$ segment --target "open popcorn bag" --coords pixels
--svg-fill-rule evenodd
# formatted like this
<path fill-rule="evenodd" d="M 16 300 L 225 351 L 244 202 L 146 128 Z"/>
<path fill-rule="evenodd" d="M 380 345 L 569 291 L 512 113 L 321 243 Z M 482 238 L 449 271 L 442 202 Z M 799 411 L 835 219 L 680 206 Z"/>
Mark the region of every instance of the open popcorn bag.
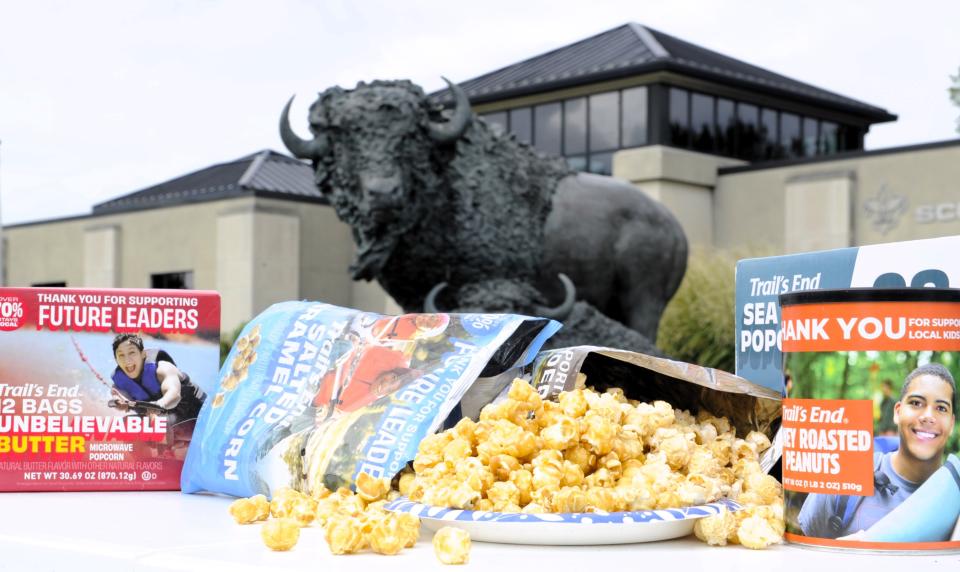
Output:
<path fill-rule="evenodd" d="M 543 351 L 527 369 L 529 381 L 516 379 L 473 419 L 466 417 L 449 430 L 424 438 L 411 470 L 400 475 L 399 489 L 407 498 L 393 503 L 390 508 L 419 514 L 428 528 L 449 525 L 465 527 L 476 540 L 539 544 L 604 544 L 673 538 L 694 532 L 708 544 L 740 543 L 757 549 L 778 541 L 783 533 L 781 485 L 767 473 L 779 457 L 776 435 L 780 419 L 780 395 L 725 372 L 621 350 L 586 346 Z M 492 393 L 512 372 L 506 372 L 497 379 L 478 380 L 470 392 Z M 557 527 L 557 523 L 624 525 L 616 527 Z"/>

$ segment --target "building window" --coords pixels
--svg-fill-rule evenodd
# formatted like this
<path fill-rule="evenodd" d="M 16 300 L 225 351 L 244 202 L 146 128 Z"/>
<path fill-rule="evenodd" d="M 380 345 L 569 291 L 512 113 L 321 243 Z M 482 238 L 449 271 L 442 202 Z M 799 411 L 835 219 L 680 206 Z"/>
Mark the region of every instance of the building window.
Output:
<path fill-rule="evenodd" d="M 591 152 L 615 149 L 619 147 L 619 92 L 610 92 L 589 96 L 589 148 Z"/>
<path fill-rule="evenodd" d="M 568 156 L 580 154 L 586 152 L 587 107 L 585 98 L 568 99 L 564 103 L 564 148 L 563 153 Z"/>
<path fill-rule="evenodd" d="M 818 130 L 818 124 L 817 119 L 806 117 L 803 120 L 803 156 L 807 157 L 811 157 L 817 154 Z"/>
<path fill-rule="evenodd" d="M 562 151 L 561 129 L 562 117 L 562 106 L 559 102 L 536 106 L 534 112 L 534 144 L 537 149 L 545 153 L 560 155 Z"/>
<path fill-rule="evenodd" d="M 801 126 L 800 117 L 795 114 L 784 112 L 780 114 L 780 123 L 779 142 L 782 149 L 787 157 L 801 157 L 803 154 L 803 144 L 801 136 Z"/>
<path fill-rule="evenodd" d="M 612 175 L 612 162 L 613 152 L 605 152 L 601 153 L 590 153 L 588 171 L 592 173 L 607 175 Z"/>
<path fill-rule="evenodd" d="M 504 110 L 503 112 L 498 112 L 481 115 L 487 123 L 498 128 L 503 132 L 507 132 L 508 121 L 507 114 Z"/>
<path fill-rule="evenodd" d="M 736 126 L 735 105 L 733 101 L 726 99 L 718 98 L 716 106 L 716 148 L 719 153 L 729 156 L 735 156 L 737 151 L 735 135 L 736 133 Z"/>
<path fill-rule="evenodd" d="M 612 163 L 612 151 L 649 144 L 648 121 L 649 112 L 647 87 L 641 86 L 617 91 L 606 92 L 528 107 L 519 108 L 481 115 L 489 124 L 502 126 L 520 141 L 531 142 L 539 152 L 564 156 L 571 169 L 609 174 Z"/>
<path fill-rule="evenodd" d="M 186 271 L 180 272 L 151 274 L 150 279 L 150 287 L 158 289 L 193 289 L 193 271 Z"/>
<path fill-rule="evenodd" d="M 668 116 L 670 131 L 666 143 L 673 146 L 754 161 L 827 155 L 849 150 L 862 149 L 864 131 L 861 127 L 834 123 L 782 110 L 691 91 L 677 87 L 668 86 L 667 99 L 668 110 L 655 110 Z M 626 90 L 623 90 L 623 108 L 626 109 Z M 628 131 L 624 128 L 624 139 Z"/>
<path fill-rule="evenodd" d="M 856 127 L 848 125 L 840 125 L 838 129 L 837 140 L 838 141 L 837 150 L 840 151 L 857 150 L 862 148 L 862 133 L 860 129 Z"/>
<path fill-rule="evenodd" d="M 709 153 L 714 151 L 714 136 L 715 128 L 714 97 L 707 95 L 692 93 L 690 103 L 690 125 L 693 138 L 693 149 Z"/>
<path fill-rule="evenodd" d="M 778 119 L 776 110 L 765 108 L 760 112 L 760 139 L 763 143 L 763 153 L 761 157 L 767 159 L 776 159 L 782 157 L 782 150 L 779 144 L 778 133 Z"/>
<path fill-rule="evenodd" d="M 670 87 L 669 92 L 669 108 L 670 140 L 671 144 L 677 146 L 686 148 L 689 144 L 690 138 L 689 95 L 687 91 L 679 88 Z"/>
<path fill-rule="evenodd" d="M 566 159 L 568 165 L 570 169 L 577 171 L 587 171 L 587 157 L 584 155 L 576 155 L 574 156 L 567 156 Z"/>
<path fill-rule="evenodd" d="M 760 135 L 759 116 L 759 110 L 757 106 L 744 103 L 737 103 L 737 126 L 735 135 L 737 148 L 736 156 L 740 158 L 749 160 L 760 156 L 762 148 Z"/>
<path fill-rule="evenodd" d="M 31 283 L 31 287 L 44 288 L 55 288 L 66 287 L 67 284 L 66 281 L 52 281 L 48 282 Z"/>
<path fill-rule="evenodd" d="M 838 125 L 832 122 L 822 121 L 820 124 L 820 130 L 818 139 L 817 152 L 818 155 L 829 155 L 837 152 L 838 148 Z"/>
<path fill-rule="evenodd" d="M 527 107 L 510 110 L 509 118 L 510 124 L 510 131 L 516 136 L 518 140 L 527 143 L 532 142 L 532 124 L 531 109 Z"/>
<path fill-rule="evenodd" d="M 648 141 L 647 130 L 648 103 L 646 86 L 626 89 L 622 91 L 621 114 L 622 147 L 627 148 L 646 145 Z"/>

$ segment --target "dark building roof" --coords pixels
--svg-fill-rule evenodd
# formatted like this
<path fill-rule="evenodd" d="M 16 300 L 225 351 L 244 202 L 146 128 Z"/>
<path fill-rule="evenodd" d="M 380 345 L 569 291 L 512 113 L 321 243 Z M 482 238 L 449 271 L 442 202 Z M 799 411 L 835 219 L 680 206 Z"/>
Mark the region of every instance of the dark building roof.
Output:
<path fill-rule="evenodd" d="M 170 206 L 250 195 L 327 203 L 313 183 L 313 171 L 309 165 L 283 154 L 270 150 L 265 150 L 228 162 L 214 165 L 150 187 L 94 205 L 92 214 L 96 215 Z"/>
<path fill-rule="evenodd" d="M 891 121 L 897 118 L 885 110 L 787 77 L 695 45 L 637 23 L 629 23 L 461 83 L 474 105 L 558 89 L 657 71 L 670 71 L 754 91 L 797 100 L 865 117 L 873 122 Z M 443 103 L 453 102 L 448 89 L 431 94 L 435 99 Z"/>

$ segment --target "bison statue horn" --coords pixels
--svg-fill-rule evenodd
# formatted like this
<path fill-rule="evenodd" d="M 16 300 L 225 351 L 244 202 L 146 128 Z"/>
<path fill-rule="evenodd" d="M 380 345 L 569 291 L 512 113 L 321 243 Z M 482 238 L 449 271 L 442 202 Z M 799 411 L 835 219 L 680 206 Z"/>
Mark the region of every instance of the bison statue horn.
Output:
<path fill-rule="evenodd" d="M 446 82 L 454 96 L 456 104 L 453 116 L 445 123 L 436 123 L 431 121 L 428 125 L 428 133 L 432 140 L 441 144 L 447 144 L 456 141 L 464 133 L 472 118 L 472 113 L 469 100 L 465 92 L 462 88 L 444 77 L 442 79 Z"/>
<path fill-rule="evenodd" d="M 295 96 L 291 96 L 283 110 L 280 121 L 280 132 L 282 140 L 285 145 L 297 158 L 304 159 L 309 159 L 315 161 L 319 160 L 328 151 L 328 142 L 326 137 L 322 133 L 318 133 L 313 140 L 308 141 L 301 138 L 292 130 L 289 119 L 289 110 Z"/>
<path fill-rule="evenodd" d="M 574 284 L 568 276 L 559 272 L 558 277 L 563 285 L 565 295 L 563 300 L 559 306 L 552 308 L 539 305 L 533 305 L 532 310 L 535 315 L 562 321 L 568 318 L 572 310 L 576 300 L 576 290 Z M 447 286 L 447 282 L 442 282 L 435 285 L 429 292 L 424 301 L 424 312 L 431 313 L 441 313 L 436 304 L 437 297 Z"/>

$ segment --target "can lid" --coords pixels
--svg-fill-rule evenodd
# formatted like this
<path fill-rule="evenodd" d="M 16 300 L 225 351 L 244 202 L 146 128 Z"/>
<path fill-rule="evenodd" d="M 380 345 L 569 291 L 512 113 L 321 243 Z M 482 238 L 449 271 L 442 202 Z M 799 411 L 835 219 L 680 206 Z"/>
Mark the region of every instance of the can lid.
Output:
<path fill-rule="evenodd" d="M 808 290 L 779 294 L 779 301 L 781 306 L 816 303 L 867 302 L 960 302 L 960 289 L 932 288 L 898 288 L 894 289 L 878 288 L 849 288 L 843 289 Z"/>

